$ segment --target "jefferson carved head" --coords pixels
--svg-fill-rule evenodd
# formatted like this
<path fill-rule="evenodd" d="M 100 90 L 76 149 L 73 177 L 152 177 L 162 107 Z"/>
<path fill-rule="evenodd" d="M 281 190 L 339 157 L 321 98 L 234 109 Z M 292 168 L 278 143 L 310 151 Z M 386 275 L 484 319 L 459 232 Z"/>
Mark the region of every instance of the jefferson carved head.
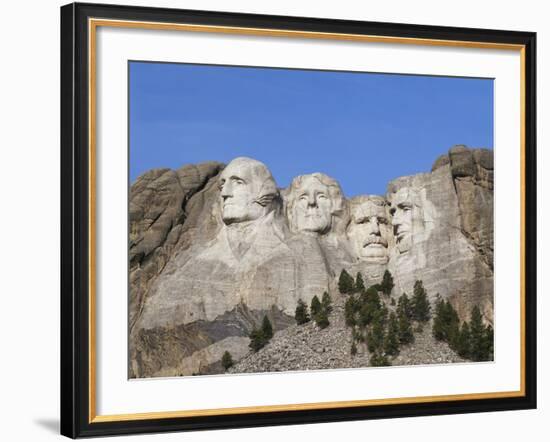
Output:
<path fill-rule="evenodd" d="M 276 184 L 268 168 L 262 163 L 256 160 L 244 157 L 240 157 L 231 161 L 222 172 L 219 179 L 221 212 L 223 222 L 227 225 L 249 221 L 257 219 L 272 211 L 274 207 L 274 202 L 278 194 Z"/>
<path fill-rule="evenodd" d="M 391 236 L 391 228 L 388 213 L 387 201 L 383 197 L 374 195 L 369 196 L 364 195 L 355 197 L 350 200 L 350 222 L 347 229 L 347 235 L 358 259 L 366 262 L 377 263 L 386 263 L 388 260 L 388 241 Z"/>
<path fill-rule="evenodd" d="M 306 232 L 318 234 L 324 234 L 330 231 L 334 226 L 335 217 L 341 216 L 344 210 L 344 200 L 342 191 L 337 181 L 321 173 L 313 173 L 313 174 L 298 176 L 291 183 L 288 194 L 287 209 L 287 216 L 289 221 L 290 227 L 293 232 Z"/>

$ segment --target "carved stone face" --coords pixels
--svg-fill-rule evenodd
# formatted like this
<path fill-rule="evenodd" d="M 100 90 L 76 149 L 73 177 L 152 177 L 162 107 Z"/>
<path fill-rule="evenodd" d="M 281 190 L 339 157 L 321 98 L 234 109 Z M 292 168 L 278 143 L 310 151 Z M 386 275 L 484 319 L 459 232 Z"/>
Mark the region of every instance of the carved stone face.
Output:
<path fill-rule="evenodd" d="M 348 237 L 355 251 L 358 258 L 363 261 L 375 263 L 386 263 L 388 260 L 388 240 L 391 234 L 391 230 L 386 209 L 387 204 L 384 198 L 377 196 L 361 196 L 353 198 L 350 202 L 350 223 L 347 230 Z"/>
<path fill-rule="evenodd" d="M 227 225 L 249 221 L 260 218 L 271 210 L 271 204 L 277 193 L 276 185 L 267 167 L 261 162 L 249 158 L 241 157 L 230 162 L 221 174 L 219 183 L 222 213 L 222 220 Z"/>
<path fill-rule="evenodd" d="M 338 212 L 342 210 L 343 199 L 339 185 L 332 179 L 320 173 L 301 176 L 294 179 L 290 189 L 288 214 L 291 230 L 295 232 L 307 232 L 319 234 L 324 234 L 331 230 L 333 222 L 333 216 Z"/>
<path fill-rule="evenodd" d="M 407 187 L 405 187 L 400 189 L 392 195 L 390 213 L 392 216 L 392 225 L 397 247 L 400 253 L 408 252 L 412 245 L 413 223 L 413 210 L 414 206 L 412 194 Z"/>
<path fill-rule="evenodd" d="M 331 202 L 328 189 L 329 188 L 313 177 L 307 177 L 302 183 L 301 187 L 294 206 L 296 218 L 296 222 L 299 230 L 322 233 L 330 229 L 331 223 Z"/>

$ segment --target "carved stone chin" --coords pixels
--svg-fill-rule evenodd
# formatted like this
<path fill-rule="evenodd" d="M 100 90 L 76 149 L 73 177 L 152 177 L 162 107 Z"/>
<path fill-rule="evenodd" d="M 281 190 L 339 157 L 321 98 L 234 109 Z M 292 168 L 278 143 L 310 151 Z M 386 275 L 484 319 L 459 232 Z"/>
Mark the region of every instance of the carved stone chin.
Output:
<path fill-rule="evenodd" d="M 370 196 L 361 196 L 355 197 L 350 200 L 350 222 L 347 229 L 347 235 L 358 260 L 370 263 L 385 263 L 389 260 L 388 248 L 391 231 L 389 224 L 388 215 L 386 208 L 387 204 L 383 197 L 374 195 Z"/>
<path fill-rule="evenodd" d="M 367 262 L 378 263 L 383 264 L 388 262 L 389 256 L 388 258 L 387 248 L 382 246 L 374 246 L 372 247 L 366 247 L 364 252 L 360 259 L 361 259 Z"/>
<path fill-rule="evenodd" d="M 401 235 L 396 237 L 396 246 L 400 253 L 402 254 L 407 252 L 411 249 L 412 245 L 412 238 L 409 231 Z"/>

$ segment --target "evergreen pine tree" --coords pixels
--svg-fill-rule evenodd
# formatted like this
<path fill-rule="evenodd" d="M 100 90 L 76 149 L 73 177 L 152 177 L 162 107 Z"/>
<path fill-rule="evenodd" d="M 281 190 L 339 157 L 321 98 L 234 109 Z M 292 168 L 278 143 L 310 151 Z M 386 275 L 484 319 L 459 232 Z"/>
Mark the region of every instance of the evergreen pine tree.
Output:
<path fill-rule="evenodd" d="M 380 306 L 375 312 L 374 316 L 375 320 L 379 320 L 384 328 L 386 327 L 388 320 L 388 313 L 389 313 L 388 309 L 384 303 L 381 303 Z"/>
<path fill-rule="evenodd" d="M 447 325 L 445 322 L 445 303 L 438 294 L 435 306 L 435 314 L 432 329 L 432 333 L 435 338 L 440 341 L 447 341 Z"/>
<path fill-rule="evenodd" d="M 370 365 L 374 367 L 386 366 L 390 366 L 392 364 L 391 363 L 387 357 L 387 356 L 380 352 L 376 352 L 370 356 Z"/>
<path fill-rule="evenodd" d="M 484 361 L 488 359 L 486 344 L 486 332 L 482 320 L 481 312 L 477 306 L 474 306 L 471 313 L 470 326 L 470 358 L 474 361 Z"/>
<path fill-rule="evenodd" d="M 414 342 L 414 337 L 411 322 L 407 314 L 405 309 L 401 309 L 398 313 L 399 340 L 400 343 L 404 345 Z"/>
<path fill-rule="evenodd" d="M 381 302 L 379 297 L 378 292 L 375 287 L 370 286 L 367 290 L 360 298 L 361 306 L 359 312 L 360 323 L 362 326 L 366 326 L 370 324 L 379 312 L 381 308 Z"/>
<path fill-rule="evenodd" d="M 234 365 L 231 354 L 227 351 L 225 351 L 222 357 L 222 358 L 221 362 L 224 369 L 225 370 L 226 370 Z"/>
<path fill-rule="evenodd" d="M 358 342 L 363 342 L 365 341 L 365 337 L 361 331 L 360 329 L 354 328 L 353 327 L 352 334 L 352 340 Z"/>
<path fill-rule="evenodd" d="M 448 329 L 448 338 L 447 342 L 452 349 L 456 349 L 458 345 L 458 341 L 460 336 L 460 322 L 457 318 L 457 321 L 451 323 Z"/>
<path fill-rule="evenodd" d="M 399 326 L 396 314 L 393 312 L 389 315 L 388 330 L 385 339 L 384 346 L 384 350 L 387 355 L 393 356 L 399 354 Z"/>
<path fill-rule="evenodd" d="M 471 352 L 470 349 L 471 348 L 470 343 L 471 342 L 470 329 L 468 322 L 464 322 L 457 337 L 454 350 L 463 358 L 470 359 Z"/>
<path fill-rule="evenodd" d="M 249 344 L 249 348 L 250 348 L 255 352 L 259 351 L 262 348 L 267 344 L 268 340 L 266 340 L 261 329 L 254 328 L 250 334 L 249 336 L 251 340 Z"/>
<path fill-rule="evenodd" d="M 358 272 L 356 277 L 355 286 L 355 292 L 358 293 L 362 293 L 365 289 L 365 287 L 362 275 L 360 272 Z"/>
<path fill-rule="evenodd" d="M 445 320 L 447 324 L 446 331 L 446 340 L 452 347 L 452 343 L 456 341 L 460 331 L 460 322 L 457 311 L 453 307 L 448 300 L 445 303 Z"/>
<path fill-rule="evenodd" d="M 346 325 L 349 326 L 355 326 L 356 324 L 356 314 L 355 316 L 357 309 L 357 301 L 355 297 L 351 296 L 346 300 L 344 308 L 345 320 Z"/>
<path fill-rule="evenodd" d="M 339 279 L 338 285 L 340 293 L 345 294 L 350 294 L 354 292 L 354 288 L 355 282 L 352 276 L 344 269 L 341 272 Z"/>
<path fill-rule="evenodd" d="M 317 325 L 322 329 L 326 328 L 330 323 L 328 319 L 328 315 L 326 311 L 322 309 L 314 318 Z"/>
<path fill-rule="evenodd" d="M 407 319 L 411 320 L 412 318 L 412 312 L 411 303 L 406 293 L 403 293 L 400 298 L 399 296 L 397 307 L 397 312 L 398 316 L 402 313 Z"/>
<path fill-rule="evenodd" d="M 383 277 L 382 283 L 380 284 L 380 288 L 383 293 L 387 295 L 390 295 L 394 286 L 393 278 L 391 274 L 388 270 L 385 270 Z"/>
<path fill-rule="evenodd" d="M 490 325 L 486 327 L 484 335 L 484 351 L 486 356 L 484 360 L 489 361 L 495 360 L 494 359 L 494 334 L 492 326 L 491 327 Z"/>
<path fill-rule="evenodd" d="M 263 321 L 262 322 L 262 326 L 261 330 L 263 335 L 267 342 L 268 341 L 273 337 L 273 330 L 272 325 L 270 321 L 267 316 L 264 315 Z"/>
<path fill-rule="evenodd" d="M 444 302 L 441 298 L 438 293 L 435 308 L 435 314 L 432 331 L 433 331 L 433 336 L 437 339 L 449 343 L 452 348 L 453 343 L 456 339 L 459 332 L 459 327 L 460 321 L 457 313 L 448 300 Z"/>
<path fill-rule="evenodd" d="M 422 281 L 417 280 L 414 285 L 414 292 L 413 297 L 411 303 L 412 305 L 413 319 L 420 322 L 425 322 L 429 320 L 431 307 L 429 302 L 427 298 L 427 293 L 423 286 Z"/>
<path fill-rule="evenodd" d="M 310 307 L 311 315 L 312 318 L 315 319 L 315 317 L 319 314 L 322 309 L 322 306 L 320 301 L 318 297 L 315 295 L 312 299 Z"/>
<path fill-rule="evenodd" d="M 327 314 L 327 315 L 331 313 L 332 311 L 332 300 L 328 292 L 325 291 L 322 296 L 321 303 L 322 308 Z"/>
<path fill-rule="evenodd" d="M 351 348 L 350 352 L 352 356 L 355 356 L 357 353 L 357 347 L 355 342 L 352 342 Z"/>
<path fill-rule="evenodd" d="M 383 321 L 381 316 L 379 316 L 374 319 L 372 324 L 367 335 L 367 344 L 368 348 L 371 353 L 376 352 L 380 352 L 383 350 L 384 340 L 385 338 Z"/>
<path fill-rule="evenodd" d="M 302 299 L 298 299 L 297 306 L 295 312 L 295 319 L 297 324 L 300 325 L 304 324 L 310 321 L 310 317 L 309 317 L 307 305 L 305 303 Z"/>

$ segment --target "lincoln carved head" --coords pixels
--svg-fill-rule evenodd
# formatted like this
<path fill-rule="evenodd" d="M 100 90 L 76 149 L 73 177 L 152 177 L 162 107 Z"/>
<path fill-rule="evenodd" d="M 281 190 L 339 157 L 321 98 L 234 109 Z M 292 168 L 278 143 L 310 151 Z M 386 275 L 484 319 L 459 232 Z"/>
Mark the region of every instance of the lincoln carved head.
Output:
<path fill-rule="evenodd" d="M 427 197 L 426 188 L 416 175 L 408 177 L 402 177 L 390 183 L 388 190 L 387 198 L 390 204 L 390 213 L 392 221 L 393 232 L 396 248 L 399 254 L 403 254 L 409 251 L 416 244 L 425 241 L 430 235 L 435 225 L 435 222 L 438 216 L 434 206 Z"/>
<path fill-rule="evenodd" d="M 403 187 L 391 195 L 391 204 L 390 213 L 392 217 L 392 222 L 394 237 L 395 235 L 396 246 L 400 253 L 406 252 L 412 247 L 413 225 L 413 212 L 416 212 L 415 207 L 414 196 L 410 189 L 406 187 Z"/>
<path fill-rule="evenodd" d="M 219 179 L 220 201 L 223 222 L 227 225 L 249 221 L 257 219 L 272 211 L 274 207 L 274 201 L 278 195 L 276 184 L 268 168 L 262 163 L 256 160 L 244 157 L 239 157 L 230 162 L 222 172 Z"/>
<path fill-rule="evenodd" d="M 388 260 L 388 241 L 391 236 L 391 228 L 388 213 L 387 201 L 383 197 L 374 195 L 368 196 L 364 195 L 355 197 L 350 200 L 350 221 L 347 230 L 347 236 L 355 252 L 358 259 L 366 262 L 377 263 L 386 263 Z"/>
<path fill-rule="evenodd" d="M 289 221 L 290 227 L 293 232 L 306 232 L 318 234 L 324 234 L 330 231 L 334 226 L 334 218 L 342 214 L 344 207 L 344 198 L 339 184 L 333 179 L 321 173 L 315 173 L 311 174 L 299 176 L 294 179 L 291 184 L 288 195 L 287 208 L 287 216 Z"/>

